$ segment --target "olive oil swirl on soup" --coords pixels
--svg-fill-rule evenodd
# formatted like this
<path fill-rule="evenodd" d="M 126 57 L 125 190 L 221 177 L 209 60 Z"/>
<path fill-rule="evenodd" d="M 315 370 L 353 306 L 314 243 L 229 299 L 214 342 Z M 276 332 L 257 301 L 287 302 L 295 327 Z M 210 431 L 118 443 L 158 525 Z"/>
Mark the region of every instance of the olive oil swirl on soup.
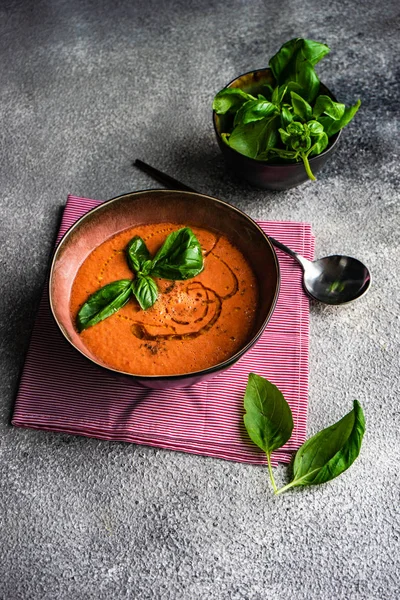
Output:
<path fill-rule="evenodd" d="M 156 278 L 160 296 L 151 308 L 143 311 L 133 297 L 117 313 L 80 333 L 86 346 L 95 356 L 100 363 L 117 370 L 138 375 L 165 375 L 189 373 L 207 368 L 224 361 L 239 351 L 252 335 L 258 299 L 256 279 L 248 263 L 240 251 L 226 238 L 206 229 L 191 227 L 201 245 L 205 259 L 203 272 L 193 278 L 182 282 Z M 108 239 L 95 249 L 82 264 L 74 281 L 71 296 L 71 311 L 74 319 L 87 298 L 103 286 L 116 280 L 133 277 L 126 260 L 126 247 L 134 235 L 142 237 L 153 256 L 169 234 L 185 225 L 172 222 L 137 226 L 123 231 Z"/>

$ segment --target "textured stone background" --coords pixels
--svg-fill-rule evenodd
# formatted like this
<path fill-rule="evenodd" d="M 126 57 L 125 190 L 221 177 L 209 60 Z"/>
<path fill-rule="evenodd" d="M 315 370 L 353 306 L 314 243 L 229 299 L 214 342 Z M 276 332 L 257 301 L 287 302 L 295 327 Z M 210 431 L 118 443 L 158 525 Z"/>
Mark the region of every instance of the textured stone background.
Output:
<path fill-rule="evenodd" d="M 399 299 L 398 292 L 399 260 L 399 15 L 397 2 L 334 0 L 327 2 L 218 0 L 214 1 L 3 0 L 0 4 L 1 226 L 1 285 L 0 598 L 7 600 L 137 599 L 142 600 L 315 600 L 393 600 L 399 597 Z M 325 486 L 293 491 L 276 499 L 272 495 L 264 468 L 130 445 L 13 428 L 8 424 L 57 226 L 58 211 L 69 193 L 105 200 L 128 191 L 159 186 L 131 165 L 139 156 L 203 192 L 226 199 L 255 218 L 307 220 L 313 224 L 317 254 L 346 253 L 362 258 L 373 272 L 373 286 L 367 295 L 356 303 L 338 308 L 311 307 L 309 426 L 310 435 L 341 417 L 358 397 L 366 413 L 367 431 L 360 457 L 349 471 Z M 320 77 L 346 104 L 362 98 L 361 110 L 343 135 L 339 150 L 314 182 L 280 194 L 255 189 L 226 173 L 213 134 L 209 108 L 214 94 L 237 74 L 264 66 L 285 40 L 299 36 L 327 42 L 332 52 L 319 66 Z M 277 468 L 277 480 L 285 482 L 286 468 Z"/>

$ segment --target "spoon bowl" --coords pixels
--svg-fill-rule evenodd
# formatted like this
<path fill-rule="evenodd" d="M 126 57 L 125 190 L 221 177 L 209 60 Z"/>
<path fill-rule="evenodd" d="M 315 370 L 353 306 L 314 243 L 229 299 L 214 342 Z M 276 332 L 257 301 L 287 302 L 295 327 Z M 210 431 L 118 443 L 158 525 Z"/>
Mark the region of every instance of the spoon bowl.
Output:
<path fill-rule="evenodd" d="M 326 304 L 335 305 L 344 304 L 355 300 L 361 296 L 368 290 L 371 280 L 370 272 L 364 264 L 357 259 L 348 256 L 338 255 L 329 256 L 313 261 L 309 261 L 275 239 L 270 237 L 271 242 L 277 247 L 294 258 L 301 266 L 303 270 L 303 286 L 306 293 L 313 299 Z"/>

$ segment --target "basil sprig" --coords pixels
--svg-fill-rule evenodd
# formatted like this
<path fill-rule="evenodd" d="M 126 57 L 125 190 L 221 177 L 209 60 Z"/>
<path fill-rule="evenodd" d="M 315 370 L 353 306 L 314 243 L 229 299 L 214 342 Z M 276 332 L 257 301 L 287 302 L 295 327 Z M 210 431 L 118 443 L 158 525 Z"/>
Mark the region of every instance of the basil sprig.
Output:
<path fill-rule="evenodd" d="M 359 99 L 354 106 L 347 107 L 341 103 L 335 102 L 327 95 L 319 95 L 320 81 L 314 67 L 330 50 L 325 44 L 300 38 L 295 38 L 285 43 L 269 62 L 276 86 L 265 85 L 264 94 L 259 94 L 257 98 L 237 88 L 225 88 L 216 94 L 213 103 L 213 110 L 219 115 L 231 114 L 233 118 L 231 130 L 221 133 L 222 140 L 234 150 L 249 157 L 268 162 L 272 162 L 278 159 L 284 162 L 302 161 L 310 179 L 315 180 L 309 164 L 309 158 L 323 152 L 329 144 L 329 139 L 349 123 L 359 108 L 361 103 Z"/>
<path fill-rule="evenodd" d="M 291 409 L 278 388 L 267 380 L 251 372 L 249 376 L 244 399 L 244 407 L 246 412 L 244 416 L 244 423 L 251 440 L 266 453 L 271 483 L 275 494 L 279 494 L 293 487 L 314 485 L 327 482 L 338 476 L 351 466 L 359 454 L 365 429 L 365 423 L 363 411 L 358 401 L 354 401 L 353 410 L 336 423 L 318 433 L 305 442 L 296 453 L 293 465 L 293 478 L 291 482 L 279 489 L 276 485 L 271 466 L 271 453 L 281 447 L 290 439 L 293 428 L 293 420 Z"/>
<path fill-rule="evenodd" d="M 91 295 L 78 312 L 76 321 L 79 332 L 98 323 L 115 313 L 126 304 L 130 297 L 134 296 L 144 311 L 154 305 L 158 297 L 158 290 L 157 285 L 153 278 L 157 277 L 172 280 L 185 280 L 196 276 L 203 270 L 204 266 L 203 256 L 200 244 L 192 230 L 186 226 L 171 233 L 153 259 L 143 239 L 138 236 L 133 237 L 128 244 L 126 253 L 129 266 L 135 274 L 135 278 L 116 281 L 106 285 Z"/>

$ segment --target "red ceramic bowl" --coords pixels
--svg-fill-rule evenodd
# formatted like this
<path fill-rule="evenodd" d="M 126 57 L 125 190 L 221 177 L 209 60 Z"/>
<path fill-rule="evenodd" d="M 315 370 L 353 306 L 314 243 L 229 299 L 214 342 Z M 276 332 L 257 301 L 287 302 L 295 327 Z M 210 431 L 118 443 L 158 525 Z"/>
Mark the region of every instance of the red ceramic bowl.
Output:
<path fill-rule="evenodd" d="M 88 359 L 106 369 L 129 378 L 139 384 L 154 388 L 183 387 L 205 380 L 230 367 L 250 349 L 263 332 L 273 312 L 278 296 L 280 280 L 279 267 L 275 251 L 267 236 L 249 216 L 225 202 L 205 195 L 190 192 L 163 190 L 146 190 L 127 194 L 110 200 L 95 208 L 78 220 L 63 237 L 55 252 L 51 267 L 49 283 L 49 297 L 51 310 L 56 322 L 64 336 L 73 347 Z M 72 285 L 79 268 L 88 255 L 105 240 L 119 232 L 136 225 L 164 222 L 182 223 L 205 228 L 226 236 L 245 256 L 251 265 L 258 281 L 260 299 L 254 328 L 245 344 L 236 354 L 223 362 L 203 370 L 166 376 L 138 375 L 117 371 L 100 362 L 85 346 L 76 328 L 70 310 L 70 300 Z"/>
<path fill-rule="evenodd" d="M 224 115 L 218 115 L 213 111 L 213 124 L 218 144 L 223 155 L 227 166 L 236 176 L 246 180 L 256 187 L 273 190 L 284 190 L 292 188 L 309 181 L 303 162 L 289 163 L 281 163 L 277 162 L 271 163 L 248 157 L 229 147 L 221 138 L 221 134 L 230 131 L 232 126 L 232 116 L 228 114 Z M 268 68 L 243 74 L 231 81 L 226 87 L 240 88 L 246 92 L 256 96 L 263 91 L 266 84 L 274 85 L 274 80 L 271 70 Z M 321 170 L 337 147 L 341 133 L 341 130 L 331 138 L 329 146 L 320 154 L 309 159 L 310 166 L 314 175 Z M 334 95 L 321 82 L 320 93 L 329 96 L 336 101 Z"/>

